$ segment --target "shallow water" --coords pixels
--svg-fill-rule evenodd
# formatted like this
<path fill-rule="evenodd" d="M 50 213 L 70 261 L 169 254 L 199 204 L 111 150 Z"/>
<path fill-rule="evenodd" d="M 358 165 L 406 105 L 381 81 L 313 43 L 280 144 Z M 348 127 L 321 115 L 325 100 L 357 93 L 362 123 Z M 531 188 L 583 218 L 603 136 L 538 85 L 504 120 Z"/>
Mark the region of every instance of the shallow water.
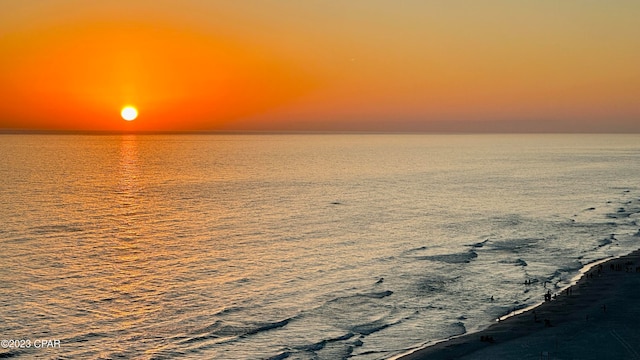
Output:
<path fill-rule="evenodd" d="M 134 358 L 301 359 L 382 359 L 423 343 L 482 328 L 510 310 L 540 301 L 545 289 L 566 285 L 583 264 L 608 256 L 624 254 L 639 247 L 640 179 L 640 135 L 121 135 L 113 136 L 47 135 L 0 135 L 0 318 L 0 339 L 60 339 L 60 348 L 0 349 L 0 353 L 21 358 Z"/>

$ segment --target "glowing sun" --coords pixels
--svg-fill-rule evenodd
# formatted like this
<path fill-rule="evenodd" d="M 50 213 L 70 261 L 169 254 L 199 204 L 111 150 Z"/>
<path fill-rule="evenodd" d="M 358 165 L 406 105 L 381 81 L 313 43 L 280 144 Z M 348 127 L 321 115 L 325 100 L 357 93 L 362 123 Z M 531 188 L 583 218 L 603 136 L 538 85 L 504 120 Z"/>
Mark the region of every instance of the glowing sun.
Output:
<path fill-rule="evenodd" d="M 138 112 L 136 108 L 131 106 L 125 106 L 121 111 L 121 116 L 124 120 L 129 121 L 135 120 L 138 116 Z"/>

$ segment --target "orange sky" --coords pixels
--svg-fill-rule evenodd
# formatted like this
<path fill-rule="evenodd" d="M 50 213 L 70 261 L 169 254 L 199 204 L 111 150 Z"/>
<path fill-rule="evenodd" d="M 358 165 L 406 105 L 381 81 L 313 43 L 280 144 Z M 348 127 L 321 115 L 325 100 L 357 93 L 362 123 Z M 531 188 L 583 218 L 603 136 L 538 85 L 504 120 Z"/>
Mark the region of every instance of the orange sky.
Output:
<path fill-rule="evenodd" d="M 80 0 L 0 1 L 0 129 L 114 130 L 119 131 L 257 130 L 452 131 L 513 131 L 640 132 L 640 26 L 640 1 L 566 0 L 405 1 L 359 0 L 350 1 L 290 0 L 235 1 L 126 1 L 92 2 Z M 136 121 L 124 122 L 118 113 L 124 105 L 135 105 L 141 114 Z"/>

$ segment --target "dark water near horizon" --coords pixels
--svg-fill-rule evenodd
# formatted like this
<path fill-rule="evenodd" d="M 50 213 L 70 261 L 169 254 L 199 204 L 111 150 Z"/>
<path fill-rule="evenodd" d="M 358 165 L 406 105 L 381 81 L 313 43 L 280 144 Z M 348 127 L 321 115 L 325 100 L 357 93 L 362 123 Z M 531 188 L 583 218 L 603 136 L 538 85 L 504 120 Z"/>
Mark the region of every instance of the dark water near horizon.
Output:
<path fill-rule="evenodd" d="M 541 301 L 546 281 L 551 289 L 564 287 L 583 265 L 597 259 L 624 254 L 640 247 L 640 135 L 53 135 L 0 135 L 0 339 L 59 339 L 59 348 L 0 348 L 0 357 L 59 359 L 163 359 L 186 358 L 245 359 L 384 359 L 424 343 L 483 328 L 505 312 Z"/>

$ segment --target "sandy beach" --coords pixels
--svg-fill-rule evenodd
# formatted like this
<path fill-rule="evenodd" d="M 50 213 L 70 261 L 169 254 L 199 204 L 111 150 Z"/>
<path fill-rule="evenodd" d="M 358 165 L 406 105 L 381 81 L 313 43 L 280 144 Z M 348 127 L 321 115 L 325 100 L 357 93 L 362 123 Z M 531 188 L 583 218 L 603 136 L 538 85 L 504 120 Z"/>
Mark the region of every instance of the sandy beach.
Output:
<path fill-rule="evenodd" d="M 480 332 L 470 333 L 438 343 L 397 358 L 402 360 L 435 359 L 640 359 L 640 249 L 628 255 L 592 265 L 574 285 L 564 290 L 555 297 L 530 310 L 503 320 Z M 544 294 L 540 294 L 541 300 L 545 300 Z"/>

